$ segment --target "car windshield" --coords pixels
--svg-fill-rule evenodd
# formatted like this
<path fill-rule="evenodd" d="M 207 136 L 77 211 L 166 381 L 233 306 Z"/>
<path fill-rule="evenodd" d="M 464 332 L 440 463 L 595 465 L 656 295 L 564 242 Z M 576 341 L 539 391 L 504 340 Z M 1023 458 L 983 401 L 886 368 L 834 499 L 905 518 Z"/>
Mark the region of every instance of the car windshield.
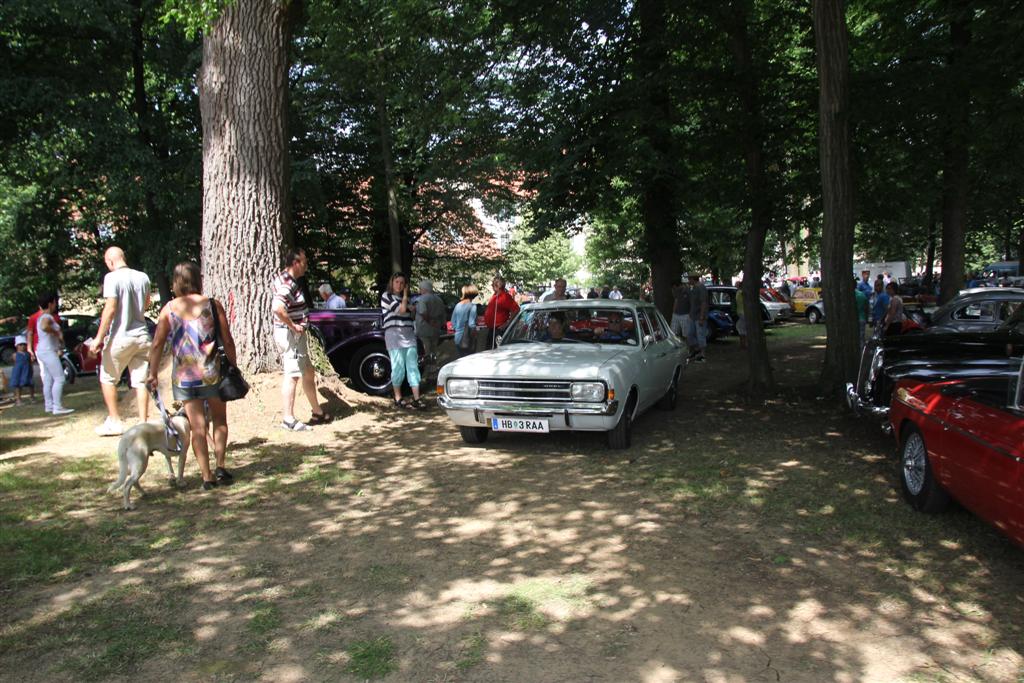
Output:
<path fill-rule="evenodd" d="M 597 305 L 592 307 L 538 308 L 528 308 L 521 311 L 502 339 L 502 345 L 517 343 L 592 343 L 626 345 L 639 345 L 639 339 L 633 311 L 625 308 L 610 308 Z"/>

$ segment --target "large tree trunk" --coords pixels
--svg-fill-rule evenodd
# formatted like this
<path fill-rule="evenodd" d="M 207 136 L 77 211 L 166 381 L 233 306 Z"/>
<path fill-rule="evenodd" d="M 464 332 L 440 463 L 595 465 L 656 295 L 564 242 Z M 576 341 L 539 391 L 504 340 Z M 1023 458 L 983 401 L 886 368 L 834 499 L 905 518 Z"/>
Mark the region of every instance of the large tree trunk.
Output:
<path fill-rule="evenodd" d="M 964 254 L 969 180 L 968 176 L 969 154 L 968 148 L 970 101 L 969 69 L 965 63 L 965 54 L 971 39 L 970 18 L 973 8 L 967 0 L 950 0 L 950 50 L 948 58 L 947 81 L 950 87 L 947 99 L 944 159 L 942 183 L 942 265 L 940 303 L 944 303 L 954 297 L 964 283 Z"/>
<path fill-rule="evenodd" d="M 170 286 L 168 256 L 166 242 L 175 238 L 168 234 L 165 228 L 162 213 L 157 205 L 153 184 L 156 180 L 149 174 L 143 172 L 142 177 L 145 212 L 142 235 L 147 247 L 141 253 L 140 266 L 154 274 L 162 306 L 173 297 Z M 132 16 L 130 29 L 133 85 L 132 93 L 133 107 L 136 119 L 138 137 L 142 145 L 152 153 L 157 170 L 165 156 L 156 147 L 150 124 L 151 118 L 145 84 L 144 37 L 144 14 L 141 0 L 131 0 Z"/>
<path fill-rule="evenodd" d="M 383 93 L 378 92 L 376 99 L 383 169 L 384 173 L 387 213 L 390 243 L 391 265 L 391 273 L 403 272 L 403 261 L 402 238 L 398 212 L 398 207 L 393 166 L 391 143 L 391 133 L 387 113 L 387 104 Z"/>
<path fill-rule="evenodd" d="M 760 293 L 763 271 L 765 241 L 772 223 L 773 205 L 765 172 L 764 145 L 765 127 L 759 101 L 759 77 L 754 67 L 748 29 L 749 0 L 735 0 L 730 5 L 730 13 L 726 20 L 730 46 L 733 56 L 738 98 L 743 115 L 742 129 L 739 133 L 743 144 L 744 166 L 750 217 L 750 225 L 745 242 L 742 289 L 748 346 L 748 392 L 754 397 L 774 390 L 774 379 L 769 359 L 761 312 Z"/>
<path fill-rule="evenodd" d="M 852 270 L 854 238 L 854 200 L 850 161 L 848 65 L 848 39 L 843 0 L 812 0 L 819 87 L 819 147 L 824 221 L 821 244 L 823 295 L 826 311 L 827 345 L 820 383 L 822 393 L 841 395 L 846 382 L 854 381 L 857 372 L 860 349 Z"/>
<path fill-rule="evenodd" d="M 206 293 L 221 300 L 226 309 L 236 343 L 239 364 L 252 373 L 274 369 L 277 354 L 272 343 L 271 282 L 280 269 L 282 248 L 291 235 L 289 220 L 287 144 L 286 130 L 288 21 L 285 0 L 238 0 L 229 4 L 204 40 L 199 90 L 203 129 L 203 190 L 202 267 Z"/>
<path fill-rule="evenodd" d="M 936 219 L 934 209 L 930 214 L 928 228 L 926 254 L 926 260 L 924 274 L 922 281 L 922 285 L 931 293 L 933 288 L 934 280 L 934 267 L 936 248 Z"/>
<path fill-rule="evenodd" d="M 664 0 L 638 0 L 636 8 L 640 28 L 637 51 L 634 65 L 637 82 L 643 84 L 641 106 L 643 113 L 640 135 L 652 154 L 642 175 L 641 212 L 648 258 L 651 268 L 654 303 L 663 315 L 670 318 L 673 304 L 672 285 L 680 276 L 680 254 L 678 242 L 675 191 L 673 180 L 673 169 L 679 160 L 673 158 L 671 132 L 672 112 L 665 66 L 669 61 L 666 36 L 667 11 Z"/>

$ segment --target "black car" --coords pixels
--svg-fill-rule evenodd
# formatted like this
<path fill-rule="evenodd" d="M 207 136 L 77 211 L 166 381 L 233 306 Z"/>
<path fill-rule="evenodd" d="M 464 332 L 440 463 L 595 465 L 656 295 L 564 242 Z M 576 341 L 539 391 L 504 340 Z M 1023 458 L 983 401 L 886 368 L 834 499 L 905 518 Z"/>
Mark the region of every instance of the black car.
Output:
<path fill-rule="evenodd" d="M 863 349 L 856 384 L 847 384 L 847 402 L 855 412 L 883 417 L 888 414 L 894 385 L 898 380 L 907 378 L 925 381 L 936 381 L 968 377 L 1014 377 L 1019 370 L 1024 349 L 1024 322 L 1020 315 L 1016 315 L 995 330 L 970 332 L 937 332 L 874 337 L 868 341 Z"/>

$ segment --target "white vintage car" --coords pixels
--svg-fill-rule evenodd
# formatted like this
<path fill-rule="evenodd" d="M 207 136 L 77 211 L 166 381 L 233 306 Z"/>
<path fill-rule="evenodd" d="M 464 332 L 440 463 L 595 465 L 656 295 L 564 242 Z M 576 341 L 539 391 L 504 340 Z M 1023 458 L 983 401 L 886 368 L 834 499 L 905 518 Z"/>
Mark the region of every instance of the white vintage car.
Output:
<path fill-rule="evenodd" d="M 650 304 L 626 300 L 589 299 L 545 302 L 525 306 L 506 328 L 498 348 L 455 360 L 441 368 L 437 382 L 438 403 L 458 427 L 466 443 L 483 443 L 491 431 L 544 432 L 563 430 L 604 431 L 612 449 L 630 446 L 632 421 L 653 404 L 670 411 L 675 407 L 680 378 L 686 364 L 687 346 L 674 335 L 662 315 Z"/>

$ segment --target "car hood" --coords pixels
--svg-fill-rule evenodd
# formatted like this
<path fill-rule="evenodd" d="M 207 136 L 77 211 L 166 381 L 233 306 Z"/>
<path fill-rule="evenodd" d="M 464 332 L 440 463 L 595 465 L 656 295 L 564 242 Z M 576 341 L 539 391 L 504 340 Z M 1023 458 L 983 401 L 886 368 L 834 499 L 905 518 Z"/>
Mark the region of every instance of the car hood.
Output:
<path fill-rule="evenodd" d="M 639 350 L 634 347 L 582 343 L 554 344 L 537 342 L 516 344 L 468 356 L 450 363 L 442 368 L 440 375 L 446 377 L 489 377 L 494 376 L 528 378 L 594 378 L 597 368 L 632 350 Z"/>

